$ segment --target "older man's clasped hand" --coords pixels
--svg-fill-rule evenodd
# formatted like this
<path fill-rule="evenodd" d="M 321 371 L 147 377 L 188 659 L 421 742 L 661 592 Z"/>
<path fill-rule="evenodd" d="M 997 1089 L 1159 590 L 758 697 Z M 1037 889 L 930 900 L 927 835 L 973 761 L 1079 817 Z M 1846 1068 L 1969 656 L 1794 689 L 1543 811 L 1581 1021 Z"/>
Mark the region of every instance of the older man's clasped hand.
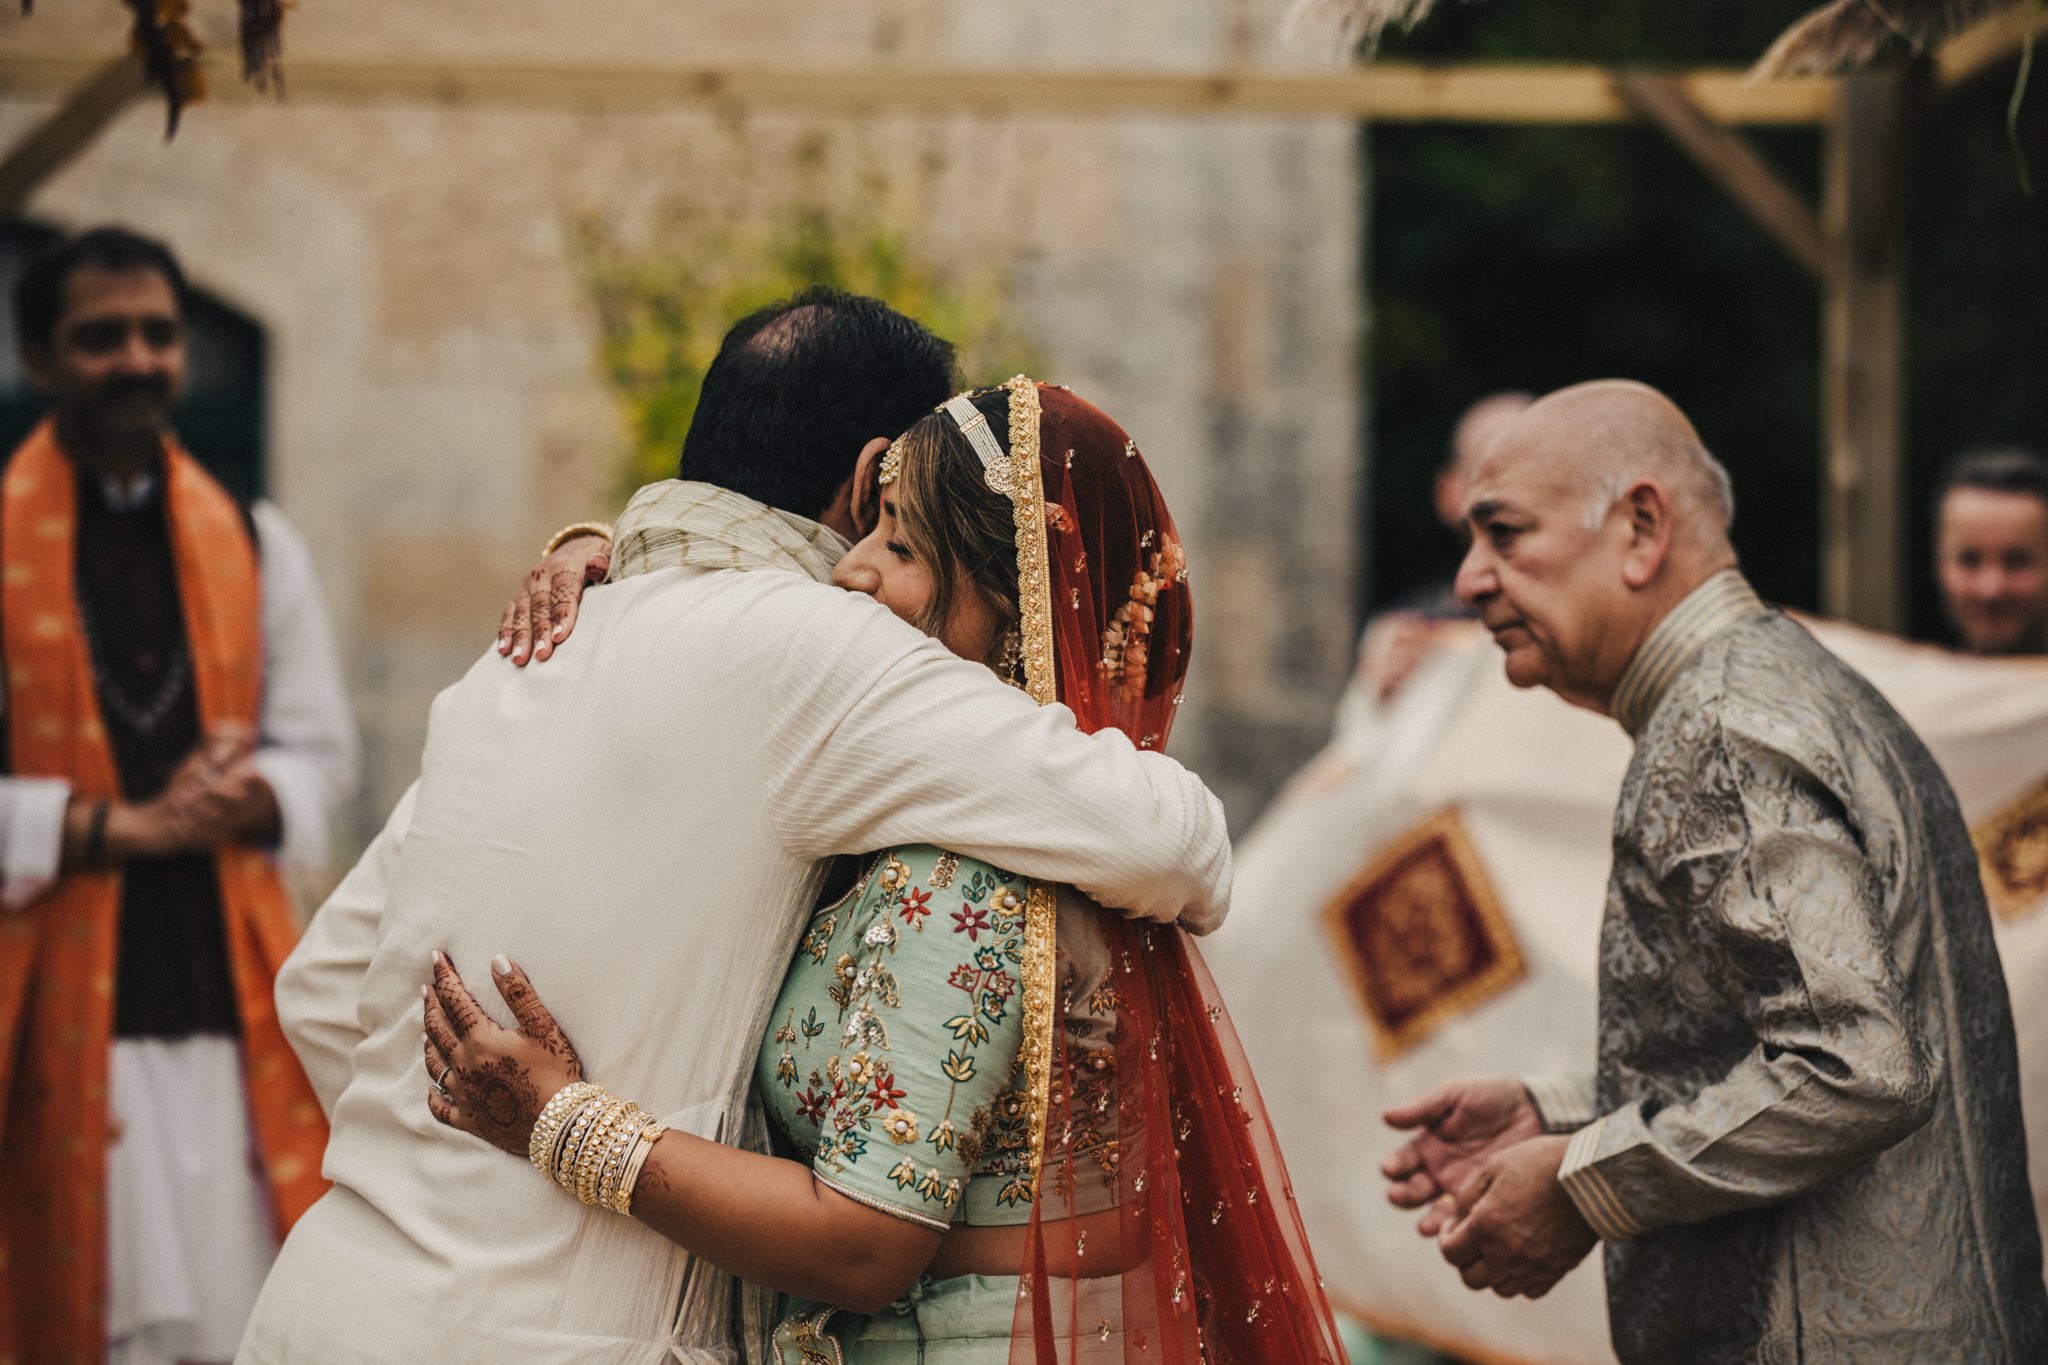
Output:
<path fill-rule="evenodd" d="M 1598 1240 L 1556 1178 L 1569 1139 L 1548 1133 L 1525 1085 L 1506 1077 L 1451 1081 L 1383 1115 L 1388 1125 L 1414 1134 L 1381 1163 L 1390 1202 L 1403 1209 L 1423 1209 L 1419 1233 L 1437 1239 L 1440 1251 L 1471 1289 L 1490 1289 L 1503 1297 L 1542 1297 L 1588 1254 Z"/>

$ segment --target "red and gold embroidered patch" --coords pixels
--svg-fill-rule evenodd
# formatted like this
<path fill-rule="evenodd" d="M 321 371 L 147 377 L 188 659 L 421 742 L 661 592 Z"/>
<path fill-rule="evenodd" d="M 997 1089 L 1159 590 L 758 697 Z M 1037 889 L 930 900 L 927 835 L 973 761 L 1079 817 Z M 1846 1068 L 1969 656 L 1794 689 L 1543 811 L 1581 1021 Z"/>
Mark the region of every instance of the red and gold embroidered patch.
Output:
<path fill-rule="evenodd" d="M 1981 875 L 1990 907 L 2000 918 L 2015 919 L 2038 907 L 2048 892 L 2048 782 L 2043 782 L 1971 833 L 1979 858 Z"/>
<path fill-rule="evenodd" d="M 1377 1053 L 1383 1061 L 1404 1052 L 1446 1020 L 1499 993 L 1527 974 L 1524 959 L 1455 808 L 1432 817 L 1385 848 L 1325 910 L 1326 924 L 1337 941 L 1372 1030 Z"/>

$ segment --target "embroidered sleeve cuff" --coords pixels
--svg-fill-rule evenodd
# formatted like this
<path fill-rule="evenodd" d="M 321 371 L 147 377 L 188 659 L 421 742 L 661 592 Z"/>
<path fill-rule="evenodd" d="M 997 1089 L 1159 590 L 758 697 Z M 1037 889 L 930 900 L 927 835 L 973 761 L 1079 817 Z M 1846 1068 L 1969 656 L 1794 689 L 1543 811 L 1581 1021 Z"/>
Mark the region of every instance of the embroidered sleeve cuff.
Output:
<path fill-rule="evenodd" d="M 1624 1207 L 1596 1163 L 1605 1117 L 1579 1129 L 1568 1145 L 1558 1172 L 1559 1182 L 1594 1232 L 1603 1240 L 1621 1240 L 1642 1232 L 1642 1226 Z"/>
<path fill-rule="evenodd" d="M 1593 1090 L 1584 1078 L 1553 1076 L 1526 1079 L 1525 1086 L 1547 1133 L 1560 1134 L 1583 1129 L 1598 1117 Z"/>
<path fill-rule="evenodd" d="M 817 1182 L 858 1203 L 894 1217 L 943 1232 L 950 1230 L 952 1223 L 949 1219 L 912 1208 L 832 1179 L 819 1173 L 814 1169 L 812 1175 Z"/>

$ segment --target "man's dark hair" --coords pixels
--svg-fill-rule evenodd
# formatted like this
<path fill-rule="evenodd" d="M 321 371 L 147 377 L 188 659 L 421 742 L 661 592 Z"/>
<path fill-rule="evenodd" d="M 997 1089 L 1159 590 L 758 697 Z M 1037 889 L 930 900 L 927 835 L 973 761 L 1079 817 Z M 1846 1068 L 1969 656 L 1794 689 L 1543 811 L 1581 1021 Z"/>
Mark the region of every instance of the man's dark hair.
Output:
<path fill-rule="evenodd" d="M 803 517 L 816 517 L 853 471 L 863 444 L 878 436 L 895 437 L 950 396 L 954 389 L 954 348 L 919 324 L 876 299 L 826 288 L 814 288 L 745 316 L 730 329 L 704 379 L 697 408 L 682 449 L 679 477 L 715 484 Z"/>
<path fill-rule="evenodd" d="M 1936 517 L 1949 492 L 1967 488 L 2029 495 L 2048 506 L 2048 461 L 2034 451 L 2023 447 L 2007 446 L 1966 451 L 1954 459 L 1944 472 L 1935 505 Z"/>
<path fill-rule="evenodd" d="M 181 316 L 188 312 L 188 283 L 175 257 L 165 243 L 118 226 L 100 226 L 59 241 L 33 258 L 16 282 L 13 299 L 17 342 L 23 351 L 48 352 L 54 344 L 56 328 L 63 309 L 65 289 L 70 276 L 89 266 L 116 273 L 150 269 L 162 275 L 172 288 Z"/>

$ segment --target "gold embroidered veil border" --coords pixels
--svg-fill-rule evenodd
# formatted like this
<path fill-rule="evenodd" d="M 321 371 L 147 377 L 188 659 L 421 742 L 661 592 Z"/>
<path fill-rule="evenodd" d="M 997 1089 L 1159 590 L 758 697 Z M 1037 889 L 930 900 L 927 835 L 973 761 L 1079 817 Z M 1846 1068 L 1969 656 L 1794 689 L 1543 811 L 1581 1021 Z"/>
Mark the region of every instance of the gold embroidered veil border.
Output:
<path fill-rule="evenodd" d="M 1015 517 L 1020 616 L 1019 631 L 1026 692 L 1041 706 L 1057 701 L 1044 490 L 1040 458 L 1040 401 L 1036 382 L 1020 374 L 1008 381 L 1010 451 L 1006 481 Z M 1028 1091 L 1029 1181 L 1036 1198 L 1049 1103 L 1052 1038 L 1056 1005 L 1056 937 L 1057 889 L 1048 882 L 1032 880 L 1026 898 L 1022 994 L 1025 1017 L 1023 1056 Z M 992 468 L 990 482 L 994 487 L 1000 474 Z"/>

